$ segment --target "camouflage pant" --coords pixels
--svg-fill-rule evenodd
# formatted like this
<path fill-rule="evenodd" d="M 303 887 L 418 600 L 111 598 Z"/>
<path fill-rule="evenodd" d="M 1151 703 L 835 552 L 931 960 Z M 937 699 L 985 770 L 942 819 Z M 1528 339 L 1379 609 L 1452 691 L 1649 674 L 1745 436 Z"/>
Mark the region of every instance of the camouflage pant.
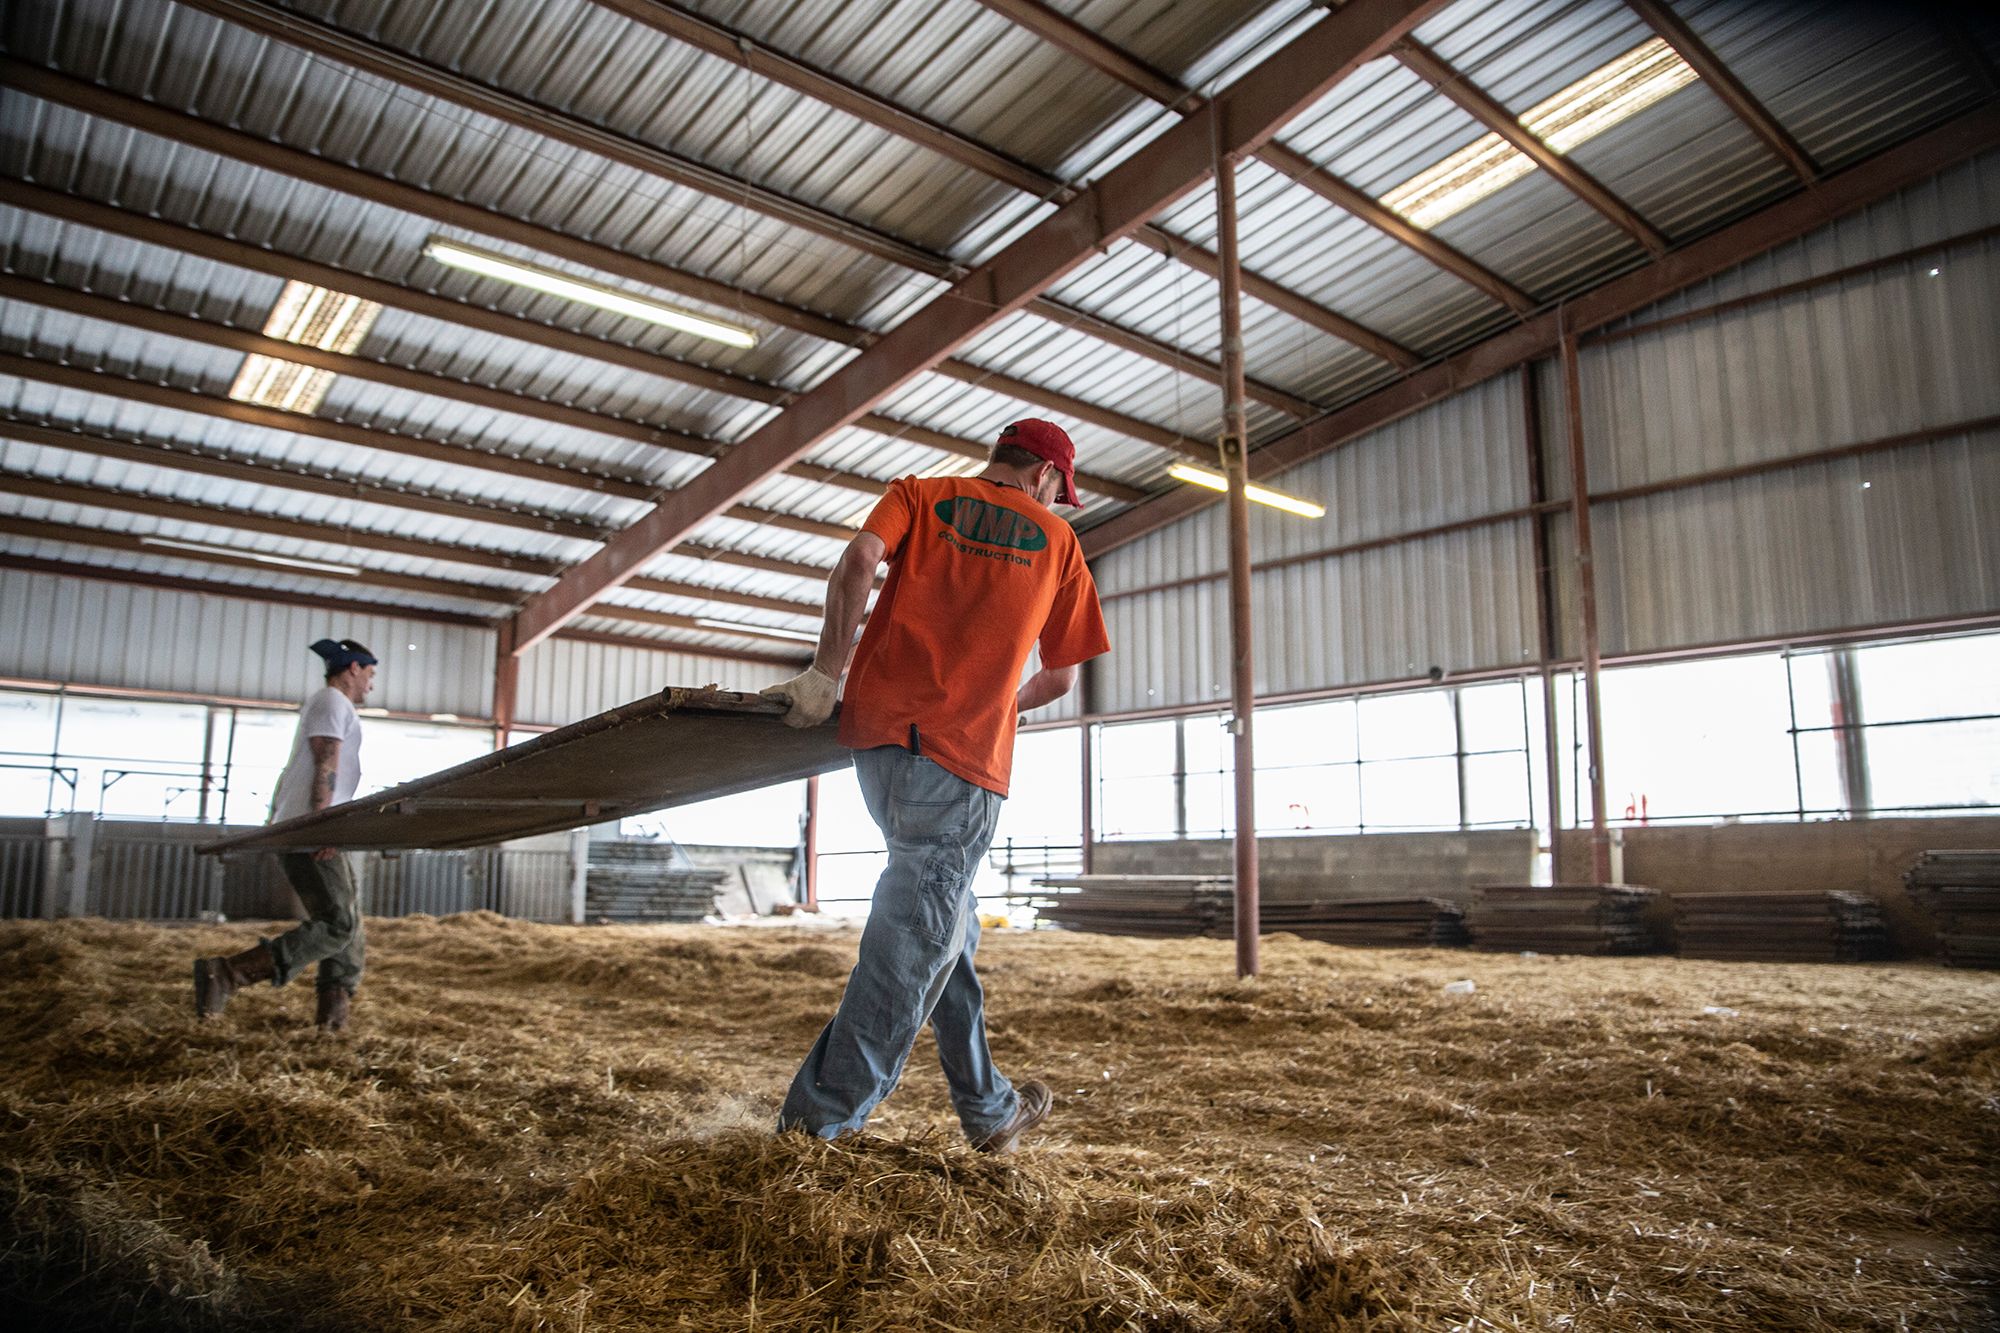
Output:
<path fill-rule="evenodd" d="M 274 985 L 284 985 L 314 961 L 319 963 L 318 986 L 341 986 L 352 992 L 357 988 L 364 968 L 365 943 L 363 921 L 351 864 L 344 853 L 325 861 L 315 861 L 309 853 L 287 853 L 279 855 L 280 864 L 307 911 L 307 919 L 268 944 L 276 963 Z"/>

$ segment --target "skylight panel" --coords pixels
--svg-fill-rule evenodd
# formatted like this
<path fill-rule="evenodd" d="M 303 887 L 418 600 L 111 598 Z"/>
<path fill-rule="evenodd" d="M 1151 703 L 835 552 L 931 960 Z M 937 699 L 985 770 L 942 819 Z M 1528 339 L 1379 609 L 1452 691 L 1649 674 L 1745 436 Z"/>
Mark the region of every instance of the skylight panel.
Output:
<path fill-rule="evenodd" d="M 383 308 L 378 304 L 344 293 L 295 280 L 286 284 L 263 330 L 265 336 L 343 354 L 351 353 L 360 345 Z M 247 356 L 229 393 L 232 399 L 304 414 L 317 410 L 336 376 L 332 371 L 258 354 Z"/>
<path fill-rule="evenodd" d="M 1697 74 L 1664 39 L 1655 38 L 1617 58 L 1527 111 L 1521 118 L 1524 127 L 1558 153 L 1565 153 L 1696 80 Z M 1536 169 L 1536 164 L 1497 133 L 1489 134 L 1382 196 L 1380 202 L 1413 224 L 1428 229 Z"/>

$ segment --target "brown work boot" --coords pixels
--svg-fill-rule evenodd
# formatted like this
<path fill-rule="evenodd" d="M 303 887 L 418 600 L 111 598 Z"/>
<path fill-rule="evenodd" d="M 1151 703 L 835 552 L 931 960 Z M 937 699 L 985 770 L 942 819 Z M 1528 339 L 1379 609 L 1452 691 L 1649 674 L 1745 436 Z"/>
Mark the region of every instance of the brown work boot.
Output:
<path fill-rule="evenodd" d="M 270 980 L 275 974 L 276 962 L 266 942 L 261 941 L 252 948 L 232 956 L 198 959 L 194 965 L 195 1008 L 198 1018 L 206 1019 L 222 1012 L 235 991 L 257 982 Z"/>
<path fill-rule="evenodd" d="M 334 984 L 318 986 L 315 1024 L 320 1031 L 331 1034 L 337 1034 L 345 1030 L 348 1023 L 353 992 L 344 986 Z"/>
<path fill-rule="evenodd" d="M 1053 1103 L 1052 1091 L 1047 1085 L 1038 1081 L 1029 1081 L 1017 1087 L 1018 1105 L 1012 1117 L 992 1132 L 972 1145 L 977 1152 L 1004 1154 L 1013 1152 L 1024 1134 L 1042 1122 L 1050 1113 Z"/>

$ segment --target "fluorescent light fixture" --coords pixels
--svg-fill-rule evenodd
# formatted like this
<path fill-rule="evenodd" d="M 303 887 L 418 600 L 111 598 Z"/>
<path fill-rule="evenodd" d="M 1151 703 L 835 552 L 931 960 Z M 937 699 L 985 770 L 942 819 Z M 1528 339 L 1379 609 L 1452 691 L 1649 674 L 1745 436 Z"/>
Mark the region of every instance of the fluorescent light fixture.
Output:
<path fill-rule="evenodd" d="M 696 618 L 696 624 L 702 627 L 733 633 L 813 643 L 818 643 L 819 633 L 751 625 L 709 618 Z"/>
<path fill-rule="evenodd" d="M 430 714 L 430 721 L 441 723 L 458 723 L 462 721 L 461 717 L 455 713 L 444 712 Z"/>
<path fill-rule="evenodd" d="M 1655 38 L 1620 56 L 1531 109 L 1520 118 L 1524 127 L 1556 152 L 1565 153 L 1699 78 L 1695 71 L 1662 39 Z M 1429 229 L 1482 198 L 1536 169 L 1534 162 L 1497 134 L 1490 134 L 1380 197 L 1380 202 L 1415 225 Z"/>
<path fill-rule="evenodd" d="M 137 538 L 142 545 L 226 556 L 237 559 L 249 560 L 271 565 L 345 576 L 358 576 L 362 571 L 358 567 L 294 557 L 286 557 L 196 542 L 144 535 Z"/>
<path fill-rule="evenodd" d="M 265 336 L 348 355 L 359 346 L 381 312 L 381 305 L 352 295 L 294 280 L 287 283 L 263 329 Z M 233 399 L 300 413 L 312 413 L 322 402 L 335 377 L 333 372 L 255 353 L 247 357 L 228 395 Z"/>
<path fill-rule="evenodd" d="M 432 237 L 425 245 L 424 254 L 444 264 L 558 297 L 745 349 L 755 347 L 759 339 L 752 331 L 612 287 L 489 252 L 440 237 Z"/>
<path fill-rule="evenodd" d="M 1322 518 L 1326 511 L 1324 506 L 1254 484 L 1248 484 L 1245 491 L 1249 500 L 1307 518 Z M 1178 480 L 1222 492 L 1228 491 L 1228 482 L 1224 475 L 1183 463 L 1175 463 L 1169 467 L 1169 475 Z"/>

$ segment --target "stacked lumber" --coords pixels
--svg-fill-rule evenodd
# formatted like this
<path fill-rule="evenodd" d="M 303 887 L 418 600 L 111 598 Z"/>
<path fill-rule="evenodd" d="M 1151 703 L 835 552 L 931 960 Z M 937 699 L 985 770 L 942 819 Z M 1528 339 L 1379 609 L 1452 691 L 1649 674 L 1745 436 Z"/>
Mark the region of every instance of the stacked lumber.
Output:
<path fill-rule="evenodd" d="M 1036 885 L 1051 892 L 1037 903 L 1038 918 L 1068 929 L 1100 933 L 1156 937 L 1227 936 L 1233 932 L 1233 879 L 1229 876 L 1173 875 L 1078 875 L 1037 879 Z"/>
<path fill-rule="evenodd" d="M 1653 932 L 1643 917 L 1654 891 L 1638 887 L 1593 885 L 1535 886 L 1489 885 L 1480 887 L 1466 920 L 1473 947 L 1484 950 L 1605 955 L 1649 952 L 1657 947 Z"/>
<path fill-rule="evenodd" d="M 628 923 L 697 922 L 716 912 L 716 893 L 731 871 L 724 868 L 696 868 L 678 864 L 675 847 L 645 843 L 602 842 L 592 844 L 585 885 L 586 920 Z"/>
<path fill-rule="evenodd" d="M 1448 900 L 1430 897 L 1389 897 L 1305 902 L 1270 902 L 1261 904 L 1261 926 L 1264 931 L 1285 931 L 1310 939 L 1351 946 L 1426 947 L 1463 947 L 1468 941 L 1462 906 Z"/>
<path fill-rule="evenodd" d="M 1672 894 L 1679 955 L 1686 957 L 1769 961 L 1846 962 L 1885 958 L 1890 955 L 1890 942 L 1880 905 L 1864 895 L 1847 892 L 1722 891 Z"/>
<path fill-rule="evenodd" d="M 1925 908 L 1936 927 L 1941 955 L 1950 966 L 2000 968 L 2000 850 L 1925 851 L 1904 877 L 1913 898 Z"/>
<path fill-rule="evenodd" d="M 1037 905 L 1040 918 L 1068 929 L 1127 935 L 1230 937 L 1235 929 L 1233 878 L 1228 876 L 1172 875 L 1081 875 L 1038 879 L 1035 884 L 1052 892 Z M 1425 897 L 1261 902 L 1260 927 L 1263 932 L 1290 932 L 1306 938 L 1341 944 L 1404 947 L 1456 947 L 1466 943 L 1462 908 L 1446 900 Z"/>

